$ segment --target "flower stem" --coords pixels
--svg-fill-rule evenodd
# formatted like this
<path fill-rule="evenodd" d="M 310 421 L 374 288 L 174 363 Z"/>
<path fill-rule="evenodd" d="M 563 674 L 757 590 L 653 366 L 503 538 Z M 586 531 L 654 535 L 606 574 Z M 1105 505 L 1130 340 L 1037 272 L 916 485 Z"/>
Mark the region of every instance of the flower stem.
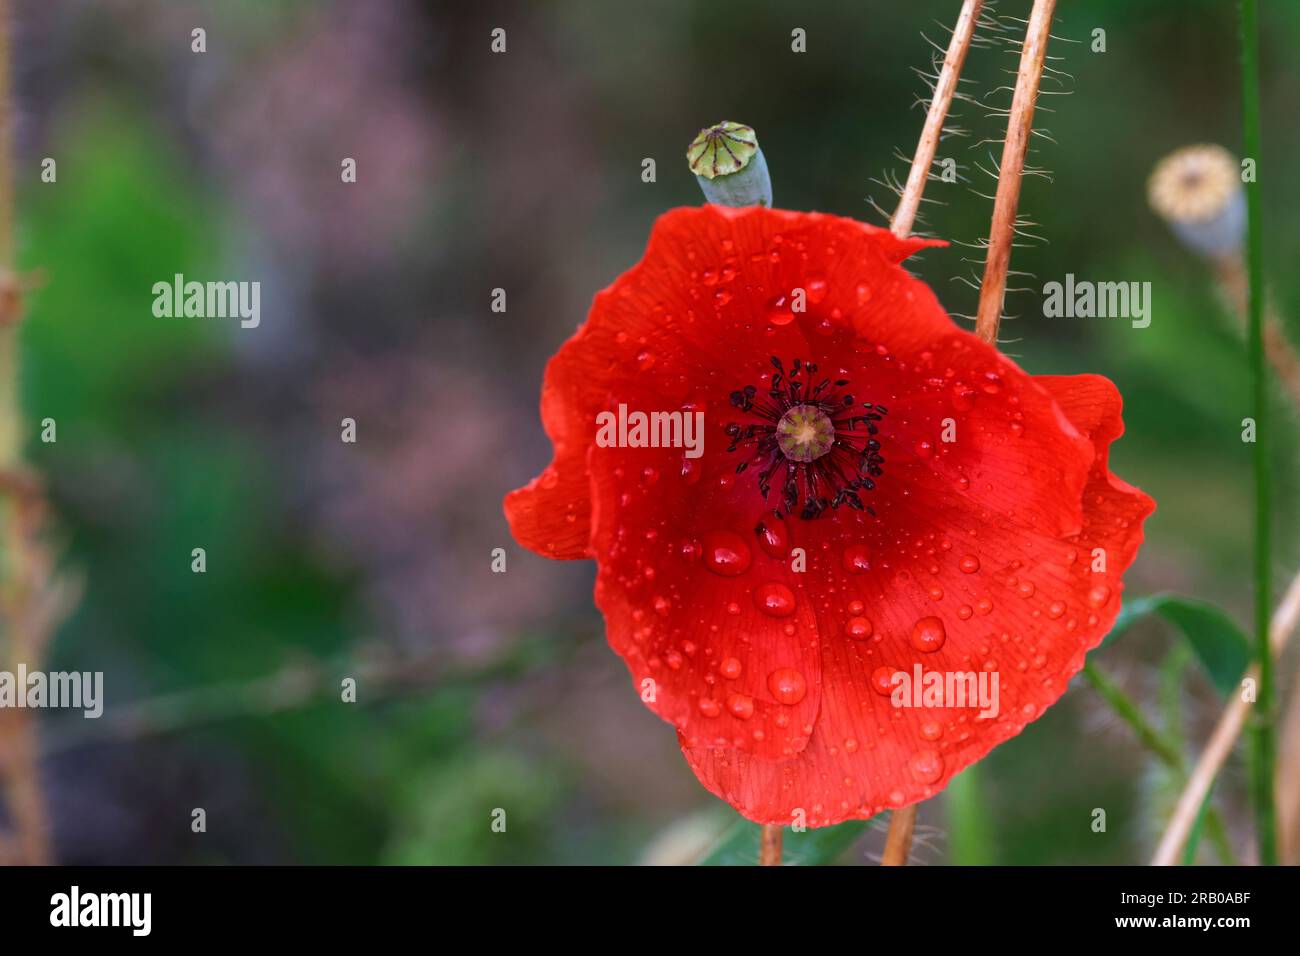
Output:
<path fill-rule="evenodd" d="M 1267 429 L 1268 378 L 1264 357 L 1263 326 L 1263 281 L 1261 208 L 1257 178 L 1245 183 L 1247 206 L 1248 340 L 1252 382 L 1252 414 L 1256 423 L 1253 456 L 1255 494 L 1254 567 L 1256 658 L 1258 673 L 1257 697 L 1251 720 L 1250 782 L 1260 860 L 1263 865 L 1277 864 L 1276 815 L 1273 783 L 1275 750 L 1274 722 L 1273 664 L 1269 638 L 1271 537 Z M 1245 156 L 1259 164 L 1261 134 L 1258 50 L 1258 17 L 1256 0 L 1240 0 L 1240 14 L 1242 49 L 1242 95 Z"/>
<path fill-rule="evenodd" d="M 1140 743 L 1159 758 L 1169 768 L 1185 778 L 1186 766 L 1181 749 L 1147 720 L 1137 703 L 1092 662 L 1087 661 L 1083 670 L 1084 676 L 1108 705 L 1132 730 Z M 1206 812 L 1205 827 L 1223 862 L 1230 865 L 1235 861 L 1222 819 L 1214 808 L 1210 807 Z"/>
<path fill-rule="evenodd" d="M 1015 233 L 1018 204 L 1026 155 L 1032 130 L 1032 121 L 1048 45 L 1056 0 L 1035 0 L 1027 25 L 999 171 L 999 175 L 978 309 L 975 333 L 985 342 L 995 345 L 1004 303 L 1007 275 Z"/>
<path fill-rule="evenodd" d="M 1091 661 L 1086 661 L 1083 670 L 1084 676 L 1111 708 L 1133 731 L 1139 742 L 1167 765 L 1176 768 L 1182 766 L 1182 756 L 1176 747 L 1162 736 L 1158 730 L 1149 723 L 1136 703 Z"/>
<path fill-rule="evenodd" d="M 780 825 L 762 825 L 760 840 L 760 857 L 759 862 L 761 866 L 781 866 L 783 829 Z"/>
<path fill-rule="evenodd" d="M 961 70 L 973 36 L 983 4 L 983 0 L 964 0 L 930 104 L 926 119 L 910 169 L 908 179 L 891 222 L 891 231 L 901 238 L 910 234 L 943 130 L 948 111 L 957 88 Z"/>
<path fill-rule="evenodd" d="M 897 809 L 892 812 L 884 851 L 881 866 L 901 866 L 906 865 L 910 852 L 918 805 L 913 804 L 906 807 Z"/>

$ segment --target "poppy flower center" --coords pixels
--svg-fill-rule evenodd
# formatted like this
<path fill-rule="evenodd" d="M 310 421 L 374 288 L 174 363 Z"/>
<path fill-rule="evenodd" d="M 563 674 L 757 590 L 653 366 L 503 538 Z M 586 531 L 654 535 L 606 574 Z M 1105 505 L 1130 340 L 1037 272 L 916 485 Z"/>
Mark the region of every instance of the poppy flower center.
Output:
<path fill-rule="evenodd" d="M 728 423 L 725 430 L 732 440 L 728 452 L 747 450 L 750 456 L 735 468 L 738 474 L 756 466 L 760 491 L 766 500 L 775 481 L 779 483 L 781 499 L 788 511 L 810 520 L 843 504 L 875 514 L 863 503 L 860 492 L 875 489 L 875 479 L 882 475 L 878 424 L 888 410 L 872 403 L 856 404 L 853 395 L 847 393 L 848 379 L 816 381 L 817 365 L 794 359 L 789 372 L 775 355 L 770 360 L 775 369 L 765 398 L 758 398 L 758 388 L 751 384 L 730 394 L 731 404 L 757 421 Z"/>
<path fill-rule="evenodd" d="M 828 415 L 815 405 L 800 404 L 787 410 L 777 424 L 776 430 L 778 447 L 787 458 L 802 462 L 811 462 L 821 457 L 831 450 L 835 439 L 834 424 Z"/>

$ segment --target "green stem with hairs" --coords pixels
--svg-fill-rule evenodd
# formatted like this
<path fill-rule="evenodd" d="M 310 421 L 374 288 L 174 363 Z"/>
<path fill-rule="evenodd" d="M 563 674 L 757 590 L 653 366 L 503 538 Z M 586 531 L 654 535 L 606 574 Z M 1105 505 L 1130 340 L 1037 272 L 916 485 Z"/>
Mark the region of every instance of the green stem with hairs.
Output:
<path fill-rule="evenodd" d="M 1273 663 L 1269 640 L 1271 605 L 1270 559 L 1271 555 L 1271 513 L 1267 415 L 1268 381 L 1263 342 L 1263 242 L 1258 175 L 1261 150 L 1258 13 L 1256 0 L 1240 0 L 1244 153 L 1255 165 L 1256 176 L 1244 184 L 1247 202 L 1248 343 L 1252 385 L 1252 414 L 1256 425 L 1253 458 L 1255 501 L 1254 552 L 1254 612 L 1256 658 L 1259 669 L 1257 694 L 1250 725 L 1250 786 L 1261 865 L 1277 864 L 1276 813 L 1274 802 L 1274 766 L 1275 760 Z"/>
<path fill-rule="evenodd" d="M 1141 743 L 1184 781 L 1186 777 L 1186 766 L 1180 747 L 1150 723 L 1134 700 L 1126 694 L 1096 665 L 1089 661 L 1081 672 L 1106 703 L 1130 728 Z M 1224 864 L 1234 865 L 1236 860 L 1221 817 L 1215 808 L 1209 807 L 1205 816 L 1205 830 Z"/>
<path fill-rule="evenodd" d="M 1091 662 L 1087 662 L 1083 670 L 1084 676 L 1110 707 L 1134 732 L 1140 743 L 1158 757 L 1167 765 L 1182 770 L 1182 757 L 1177 747 L 1149 723 L 1134 700 L 1122 691 L 1113 681 Z"/>

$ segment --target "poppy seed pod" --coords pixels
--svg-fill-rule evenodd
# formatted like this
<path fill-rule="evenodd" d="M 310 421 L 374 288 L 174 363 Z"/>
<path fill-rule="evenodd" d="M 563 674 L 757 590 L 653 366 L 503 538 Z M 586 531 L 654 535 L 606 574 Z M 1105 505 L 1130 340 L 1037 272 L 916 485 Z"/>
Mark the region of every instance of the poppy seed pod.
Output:
<path fill-rule="evenodd" d="M 1246 222 L 1246 206 L 1239 165 L 1231 153 L 1218 145 L 1202 144 L 1182 148 L 1161 159 L 1148 182 L 1148 200 L 1153 209 L 1166 220 L 1177 237 L 1197 254 L 1210 258 L 1222 258 L 1240 253 Z"/>
<path fill-rule="evenodd" d="M 687 158 L 690 169 L 695 173 L 707 202 L 734 207 L 757 205 L 770 207 L 772 203 L 772 186 L 769 172 L 755 132 L 751 127 L 729 121 L 724 121 L 701 131 L 688 147 Z"/>

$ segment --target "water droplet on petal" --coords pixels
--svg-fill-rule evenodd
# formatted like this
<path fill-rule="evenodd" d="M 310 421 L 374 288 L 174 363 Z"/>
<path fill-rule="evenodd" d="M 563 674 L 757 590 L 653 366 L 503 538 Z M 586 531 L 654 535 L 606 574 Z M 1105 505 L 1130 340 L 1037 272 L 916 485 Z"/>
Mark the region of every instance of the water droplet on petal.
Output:
<path fill-rule="evenodd" d="M 702 475 L 702 470 L 698 463 L 699 460 L 690 458 L 684 456 L 682 462 L 680 473 L 682 479 L 688 485 L 694 485 L 698 483 Z"/>
<path fill-rule="evenodd" d="M 850 638 L 854 640 L 865 640 L 871 636 L 873 632 L 873 624 L 868 618 L 861 616 L 855 616 L 847 620 L 844 627 L 845 634 Z"/>
<path fill-rule="evenodd" d="M 794 314 L 787 296 L 781 295 L 772 300 L 768 303 L 766 319 L 774 326 L 782 326 L 790 324 L 794 319 Z"/>
<path fill-rule="evenodd" d="M 727 707 L 731 714 L 741 720 L 747 720 L 751 718 L 754 712 L 754 703 L 752 698 L 747 695 L 732 692 L 727 699 Z"/>
<path fill-rule="evenodd" d="M 1105 585 L 1098 585 L 1090 590 L 1088 594 L 1088 600 L 1091 605 L 1098 608 L 1103 606 L 1109 601 L 1111 594 L 1111 590 L 1109 586 Z"/>
<path fill-rule="evenodd" d="M 926 653 L 931 653 L 939 650 L 946 641 L 946 632 L 942 620 L 937 617 L 931 616 L 918 620 L 911 631 L 910 640 L 912 645 L 919 651 Z"/>
<path fill-rule="evenodd" d="M 897 668 L 883 665 L 873 671 L 871 677 L 871 685 L 875 691 L 883 696 L 891 696 L 894 690 L 893 677 Z"/>
<path fill-rule="evenodd" d="M 805 697 L 807 688 L 806 680 L 801 672 L 792 668 L 781 668 L 772 672 L 768 678 L 768 685 L 769 689 L 778 702 L 787 705 L 793 705 L 798 703 Z"/>
<path fill-rule="evenodd" d="M 739 660 L 734 657 L 728 657 L 721 662 L 719 666 L 719 671 L 724 678 L 729 679 L 736 679 L 740 674 L 742 670 L 742 666 Z"/>
<path fill-rule="evenodd" d="M 944 760 L 937 752 L 926 750 L 915 754 L 909 763 L 909 767 L 916 780 L 921 783 L 930 784 L 937 782 L 943 774 L 944 766 Z"/>
<path fill-rule="evenodd" d="M 759 543 L 764 552 L 775 558 L 784 558 L 789 549 L 789 529 L 783 517 L 775 511 L 771 511 L 763 517 L 756 529 Z"/>
<path fill-rule="evenodd" d="M 935 721 L 928 721 L 923 723 L 920 729 L 920 734 L 922 738 L 928 741 L 933 741 L 939 739 L 943 733 L 942 725 Z"/>
<path fill-rule="evenodd" d="M 717 574 L 728 577 L 738 576 L 748 570 L 752 560 L 751 550 L 742 537 L 734 532 L 726 531 L 715 531 L 706 535 L 703 543 L 704 551 L 704 561 L 707 568 Z"/>
<path fill-rule="evenodd" d="M 842 557 L 843 566 L 846 571 L 856 574 L 866 573 L 871 570 L 871 555 L 870 550 L 865 544 L 855 544 L 845 548 Z"/>
<path fill-rule="evenodd" d="M 959 567 L 962 572 L 968 574 L 972 574 L 978 572 L 980 568 L 980 562 L 977 556 L 968 554 L 962 558 L 959 563 Z"/>
<path fill-rule="evenodd" d="M 711 718 L 719 716 L 721 709 L 719 702 L 710 698 L 701 698 L 698 703 L 698 708 L 703 716 Z"/>
<path fill-rule="evenodd" d="M 796 609 L 796 599 L 792 590 L 784 584 L 777 582 L 770 582 L 760 585 L 755 592 L 755 603 L 762 612 L 774 617 L 787 617 L 793 615 Z"/>

